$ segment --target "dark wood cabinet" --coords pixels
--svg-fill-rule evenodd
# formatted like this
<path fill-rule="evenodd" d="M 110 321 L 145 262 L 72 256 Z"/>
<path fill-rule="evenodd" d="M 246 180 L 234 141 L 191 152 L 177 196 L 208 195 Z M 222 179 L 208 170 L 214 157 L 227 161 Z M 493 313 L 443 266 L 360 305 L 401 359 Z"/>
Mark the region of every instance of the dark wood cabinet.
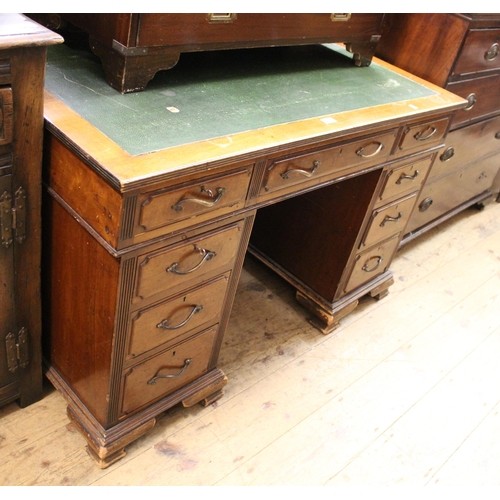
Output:
<path fill-rule="evenodd" d="M 62 38 L 21 15 L 15 14 L 0 14 L 0 261 L 0 405 L 17 399 L 22 408 L 40 399 L 42 390 L 40 276 L 41 234 L 41 174 L 43 115 L 43 92 L 46 46 L 61 42 Z"/>
<path fill-rule="evenodd" d="M 462 210 L 476 204 L 480 207 L 482 202 L 498 194 L 500 187 L 500 80 L 500 14 L 446 14 L 388 14 L 382 38 L 377 48 L 377 55 L 389 62 L 442 87 L 468 100 L 469 105 L 457 113 L 453 120 L 444 146 L 433 165 L 423 190 L 419 196 L 416 209 L 409 223 L 403 242 L 407 242 Z"/>
<path fill-rule="evenodd" d="M 90 47 L 94 53 L 101 58 L 107 82 L 122 93 L 144 90 L 147 84 L 159 70 L 166 70 L 176 65 L 182 53 L 200 51 L 272 46 L 299 45 L 338 42 L 343 42 L 354 55 L 354 63 L 359 66 L 370 65 L 382 28 L 383 14 L 342 13 L 338 14 L 260 14 L 253 13 L 233 14 L 166 14 L 162 13 L 118 14 L 40 14 L 34 15 L 37 20 L 64 33 L 68 23 L 88 34 Z"/>

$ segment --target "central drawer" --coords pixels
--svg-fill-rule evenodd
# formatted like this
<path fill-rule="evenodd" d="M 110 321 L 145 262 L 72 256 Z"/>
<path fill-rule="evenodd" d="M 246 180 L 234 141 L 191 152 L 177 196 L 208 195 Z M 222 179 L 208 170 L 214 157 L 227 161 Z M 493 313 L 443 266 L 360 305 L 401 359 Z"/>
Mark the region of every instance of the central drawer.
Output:
<path fill-rule="evenodd" d="M 305 152 L 291 156 L 270 161 L 267 167 L 260 192 L 263 194 L 271 192 L 314 179 L 338 173 L 343 174 L 352 169 L 357 169 L 361 166 L 366 167 L 383 163 L 390 154 L 397 133 L 393 129 L 392 131 L 340 145 L 311 152 Z"/>

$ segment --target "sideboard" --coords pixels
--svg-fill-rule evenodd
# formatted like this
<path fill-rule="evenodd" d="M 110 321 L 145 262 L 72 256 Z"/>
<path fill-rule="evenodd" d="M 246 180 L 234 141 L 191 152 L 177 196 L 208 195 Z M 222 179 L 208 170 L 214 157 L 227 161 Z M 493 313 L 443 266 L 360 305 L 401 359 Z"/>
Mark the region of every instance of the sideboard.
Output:
<path fill-rule="evenodd" d="M 407 227 L 407 234 L 403 241 L 407 242 L 448 219 L 462 210 L 475 205 L 481 208 L 483 202 L 495 195 L 499 202 L 500 180 L 500 14 L 450 14 L 440 13 L 420 14 L 387 14 L 384 34 L 377 49 L 379 57 L 452 92 L 468 100 L 468 106 L 455 115 L 445 145 L 433 166 L 426 184 L 419 197 L 418 205 Z"/>
<path fill-rule="evenodd" d="M 58 46 L 49 51 L 45 94 L 44 202 L 44 354 L 47 376 L 67 400 L 69 416 L 88 442 L 87 451 L 103 469 L 123 456 L 127 445 L 154 427 L 156 416 L 175 405 L 210 404 L 222 396 L 227 379 L 217 362 L 247 247 L 291 282 L 322 333 L 333 331 L 342 316 L 353 310 L 362 296 L 384 297 L 393 281 L 390 266 L 428 172 L 444 142 L 453 115 L 468 104 L 466 100 L 375 59 L 369 67 L 352 66 L 352 55 L 337 45 L 301 47 L 282 47 L 236 54 L 192 53 L 183 57 L 175 68 L 156 77 L 144 93 L 119 94 L 101 78 L 100 61 L 91 53 Z"/>
<path fill-rule="evenodd" d="M 0 14 L 0 405 L 16 400 L 22 408 L 36 401 L 42 396 L 41 313 L 40 280 L 41 238 L 41 176 L 45 58 L 47 46 L 63 42 L 61 37 L 20 14 Z"/>

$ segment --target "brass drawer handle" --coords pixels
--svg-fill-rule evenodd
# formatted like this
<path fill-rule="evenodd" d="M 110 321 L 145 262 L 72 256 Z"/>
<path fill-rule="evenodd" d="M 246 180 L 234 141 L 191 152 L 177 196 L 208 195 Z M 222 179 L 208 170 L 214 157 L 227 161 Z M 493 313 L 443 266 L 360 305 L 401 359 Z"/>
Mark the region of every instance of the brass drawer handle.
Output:
<path fill-rule="evenodd" d="M 148 381 L 147 382 L 148 385 L 155 385 L 157 380 L 159 379 L 166 378 L 177 378 L 181 376 L 186 370 L 189 365 L 192 361 L 192 358 L 187 358 L 184 362 L 184 364 L 180 371 L 176 374 L 163 375 L 159 375 L 159 372 L 163 369 L 161 368 L 160 368 L 153 378 Z"/>
<path fill-rule="evenodd" d="M 175 330 L 181 328 L 187 324 L 191 319 L 194 315 L 203 310 L 203 306 L 201 305 L 196 305 L 191 311 L 187 318 L 182 322 L 181 323 L 174 326 L 169 326 L 169 320 L 167 319 L 162 320 L 159 324 L 156 325 L 157 328 L 160 328 L 166 330 Z"/>
<path fill-rule="evenodd" d="M 279 175 L 285 180 L 289 179 L 289 174 L 292 173 L 297 173 L 303 175 L 307 177 L 311 177 L 319 167 L 321 162 L 316 160 L 313 163 L 313 168 L 309 171 L 301 169 L 290 169 Z"/>
<path fill-rule="evenodd" d="M 421 212 L 425 212 L 428 208 L 429 210 L 430 206 L 433 204 L 433 199 L 431 198 L 427 198 L 423 200 L 419 206 L 419 211 Z"/>
<path fill-rule="evenodd" d="M 453 147 L 448 147 L 443 153 L 440 157 L 440 160 L 443 162 L 450 160 L 454 155 L 455 153 L 455 151 Z"/>
<path fill-rule="evenodd" d="M 202 248 L 198 249 L 195 245 L 195 252 L 199 252 L 203 256 L 201 260 L 197 265 L 190 269 L 183 271 L 178 269 L 179 263 L 175 262 L 166 269 L 166 271 L 179 275 L 185 275 L 193 272 L 200 268 L 205 262 L 210 260 L 217 255 L 216 252 L 210 251 L 206 251 L 208 250 Z"/>
<path fill-rule="evenodd" d="M 468 106 L 463 109 L 466 111 L 470 110 L 473 108 L 477 101 L 477 98 L 475 93 L 470 93 L 466 98 L 466 99 L 468 102 Z"/>
<path fill-rule="evenodd" d="M 498 56 L 499 50 L 499 45 L 498 43 L 494 43 L 486 52 L 484 56 L 484 58 L 488 61 L 490 61 L 494 59 Z"/>
<path fill-rule="evenodd" d="M 363 158 L 368 158 L 373 157 L 380 153 L 384 147 L 385 146 L 381 143 L 377 141 L 378 142 L 374 142 L 371 144 L 376 144 L 378 143 L 379 145 L 375 152 L 371 154 L 363 154 L 365 148 L 363 147 L 357 150 L 356 153 L 359 156 Z"/>
<path fill-rule="evenodd" d="M 495 139 L 500 139 L 500 131 L 495 134 Z"/>
<path fill-rule="evenodd" d="M 396 184 L 400 185 L 402 181 L 406 179 L 413 181 L 414 180 L 418 177 L 420 171 L 416 170 L 413 176 L 408 175 L 403 173 L 396 182 Z"/>
<path fill-rule="evenodd" d="M 206 18 L 209 23 L 231 23 L 237 19 L 237 14 L 235 13 L 207 13 Z"/>
<path fill-rule="evenodd" d="M 386 216 L 382 222 L 380 223 L 380 227 L 384 227 L 387 221 L 388 222 L 397 222 L 402 218 L 403 214 L 402 212 L 399 212 L 397 216 L 395 217 Z"/>
<path fill-rule="evenodd" d="M 383 256 L 372 256 L 367 260 L 362 268 L 363 271 L 368 272 L 372 272 L 379 268 L 379 267 L 383 260 Z M 377 261 L 374 267 L 370 268 L 368 267 L 369 265 L 369 261 L 376 259 Z"/>
<path fill-rule="evenodd" d="M 427 126 L 423 131 L 420 131 L 415 134 L 414 138 L 418 141 L 424 141 L 430 138 L 435 135 L 437 131 L 436 127 Z M 427 130 L 431 130 L 430 131 L 427 135 L 423 135 Z"/>
<path fill-rule="evenodd" d="M 209 198 L 209 200 L 197 198 L 186 198 L 182 199 L 172 206 L 171 208 L 176 211 L 179 212 L 183 210 L 182 204 L 187 202 L 191 202 L 202 205 L 208 207 L 212 207 L 221 199 L 225 192 L 225 188 L 217 188 L 217 196 L 211 190 L 207 190 L 204 186 L 201 186 L 200 191 L 207 194 Z"/>

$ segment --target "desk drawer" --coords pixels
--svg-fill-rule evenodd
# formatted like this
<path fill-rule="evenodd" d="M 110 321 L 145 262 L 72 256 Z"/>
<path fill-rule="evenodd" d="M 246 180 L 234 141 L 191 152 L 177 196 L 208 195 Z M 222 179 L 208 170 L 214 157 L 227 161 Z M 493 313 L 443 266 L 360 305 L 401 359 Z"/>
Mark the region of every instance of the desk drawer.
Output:
<path fill-rule="evenodd" d="M 152 296 L 165 293 L 177 286 L 188 286 L 197 283 L 203 275 L 207 277 L 218 270 L 222 271 L 230 269 L 237 253 L 242 233 L 243 221 L 239 222 L 223 229 L 194 238 L 180 245 L 163 250 L 142 255 L 138 259 L 138 269 L 135 295 L 133 302 L 138 302 Z"/>
<path fill-rule="evenodd" d="M 362 243 L 366 247 L 372 245 L 404 230 L 412 212 L 418 192 L 411 193 L 411 195 L 379 208 L 373 211 L 365 236 Z"/>
<path fill-rule="evenodd" d="M 467 167 L 451 171 L 449 175 L 439 178 L 435 181 L 426 184 L 421 193 L 414 211 L 407 228 L 407 233 L 421 227 L 487 190 L 491 188 L 494 179 L 499 170 L 500 162 L 500 153 L 468 165 Z"/>
<path fill-rule="evenodd" d="M 169 394 L 193 381 L 208 372 L 209 364 L 217 334 L 217 328 L 214 327 L 189 340 L 179 344 L 139 365 L 132 368 L 123 375 L 123 385 L 122 414 L 128 414 Z"/>
<path fill-rule="evenodd" d="M 144 194 L 140 198 L 140 207 L 139 220 L 140 232 L 149 231 L 212 211 L 215 216 L 240 208 L 243 208 L 251 176 L 251 167 L 240 170 L 215 177 L 192 182 L 192 183 Z"/>
<path fill-rule="evenodd" d="M 447 118 L 410 125 L 406 127 L 399 142 L 399 150 L 402 151 L 409 152 L 418 149 L 426 149 L 426 148 L 437 144 L 442 140 L 447 130 L 449 119 Z"/>
<path fill-rule="evenodd" d="M 308 180 L 312 178 L 318 178 L 361 165 L 366 167 L 385 162 L 390 153 L 395 139 L 395 131 L 391 131 L 376 136 L 365 138 L 349 143 L 285 158 L 274 160 L 268 165 L 260 193 L 267 193 L 288 187 Z"/>
<path fill-rule="evenodd" d="M 136 312 L 131 319 L 131 324 L 126 359 L 131 359 L 163 344 L 171 343 L 173 339 L 179 338 L 189 332 L 195 332 L 197 328 L 203 325 L 217 322 L 223 305 L 229 277 L 229 272 L 204 285 L 162 302 Z"/>
<path fill-rule="evenodd" d="M 499 45 L 500 41 L 500 28 L 493 29 L 476 29 L 469 30 L 462 49 L 454 68 L 452 74 L 457 75 L 499 69 L 500 65 Z"/>
<path fill-rule="evenodd" d="M 434 163 L 430 174 L 432 178 L 436 177 L 452 169 L 463 165 L 477 158 L 490 155 L 496 151 L 500 151 L 500 116 L 455 130 L 449 133 L 446 139 L 446 148 L 439 154 Z"/>
<path fill-rule="evenodd" d="M 348 293 L 386 271 L 388 268 L 397 249 L 399 240 L 399 236 L 395 236 L 379 245 L 359 254 L 355 257 L 350 276 L 344 289 L 344 293 Z"/>
<path fill-rule="evenodd" d="M 415 162 L 400 166 L 395 167 L 387 171 L 379 199 L 381 201 L 388 200 L 394 197 L 402 194 L 410 190 L 418 190 L 426 177 L 432 162 L 432 155 L 423 159 L 416 160 Z"/>
<path fill-rule="evenodd" d="M 481 117 L 491 115 L 500 110 L 500 76 L 499 74 L 458 82 L 454 82 L 447 85 L 446 89 L 455 94 L 468 100 L 470 105 L 467 108 L 458 110 L 453 120 L 452 129 L 456 129 L 461 125 L 474 120 L 480 119 Z"/>
<path fill-rule="evenodd" d="M 0 145 L 10 144 L 12 140 L 13 122 L 13 110 L 12 89 L 9 87 L 0 87 Z"/>

